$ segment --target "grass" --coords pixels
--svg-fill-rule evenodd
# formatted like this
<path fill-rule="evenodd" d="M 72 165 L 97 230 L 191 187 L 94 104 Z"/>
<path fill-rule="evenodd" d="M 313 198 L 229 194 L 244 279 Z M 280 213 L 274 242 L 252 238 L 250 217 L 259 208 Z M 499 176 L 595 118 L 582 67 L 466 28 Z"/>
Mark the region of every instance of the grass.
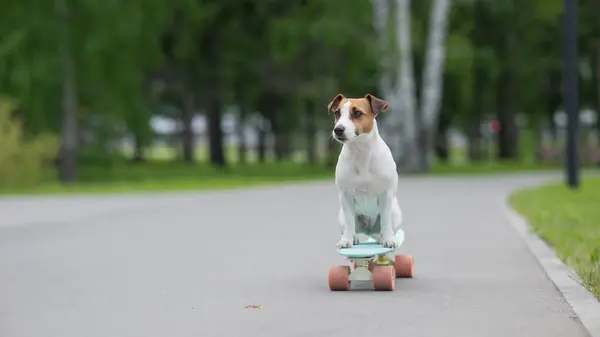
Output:
<path fill-rule="evenodd" d="M 276 163 L 271 153 L 266 157 L 267 163 L 258 164 L 255 151 L 249 151 L 247 164 L 238 164 L 237 159 L 237 149 L 233 146 L 227 146 L 225 151 L 229 165 L 227 169 L 216 169 L 206 164 L 207 154 L 205 147 L 197 147 L 195 155 L 198 163 L 194 165 L 186 165 L 177 159 L 177 152 L 175 148 L 156 146 L 146 152 L 149 162 L 141 164 L 130 164 L 130 154 L 115 157 L 93 152 L 87 155 L 81 164 L 78 183 L 68 186 L 58 183 L 56 170 L 47 171 L 44 181 L 36 186 L 9 188 L 0 188 L 0 195 L 29 194 L 98 193 L 156 192 L 161 191 L 222 189 L 281 183 L 286 182 L 333 178 L 333 169 L 322 165 L 314 166 L 303 164 L 305 160 L 297 153 L 286 163 Z M 431 173 L 437 175 L 462 175 L 502 173 L 559 169 L 561 165 L 542 165 L 531 160 L 512 162 L 484 161 L 480 163 L 468 163 L 466 150 L 461 148 L 453 148 L 447 164 L 438 163 L 433 166 Z"/>
<path fill-rule="evenodd" d="M 74 193 L 113 193 L 174 191 L 220 189 L 235 188 L 289 182 L 331 178 L 333 173 L 327 168 L 323 166 L 311 166 L 293 163 L 276 163 L 237 165 L 224 169 L 219 169 L 203 164 L 192 165 L 178 164 L 170 162 L 152 162 L 141 164 L 117 164 L 110 167 L 82 167 L 79 173 L 79 183 L 69 186 L 64 185 L 56 181 L 56 172 L 48 171 L 44 182 L 38 185 L 26 187 L 0 189 L 0 194 L 8 195 L 21 194 L 51 194 Z"/>
<path fill-rule="evenodd" d="M 558 164 L 543 164 L 532 162 L 509 161 L 501 162 L 497 161 L 489 162 L 482 161 L 484 162 L 456 165 L 458 164 L 437 164 L 432 169 L 432 173 L 436 174 L 447 175 L 481 174 L 509 173 L 524 172 L 535 172 L 562 169 L 562 166 Z"/>
<path fill-rule="evenodd" d="M 513 207 L 527 219 L 533 228 L 534 232 L 555 248 L 557 254 L 561 260 L 568 264 L 582 277 L 586 286 L 596 297 L 600 299 L 600 177 L 583 179 L 580 189 L 575 191 L 566 188 L 562 182 L 519 191 L 512 195 L 510 200 Z"/>
<path fill-rule="evenodd" d="M 333 169 L 322 165 L 311 166 L 295 162 L 276 163 L 271 161 L 263 164 L 249 163 L 244 165 L 232 163 L 225 169 L 217 169 L 203 163 L 192 165 L 167 161 L 153 161 L 148 163 L 134 164 L 123 162 L 104 164 L 85 165 L 80 168 L 78 183 L 69 186 L 61 184 L 56 180 L 57 174 L 55 170 L 47 171 L 41 184 L 27 187 L 0 188 L 0 195 L 87 193 L 112 193 L 176 191 L 238 188 L 289 182 L 325 179 L 333 179 Z M 464 175 L 535 171 L 557 168 L 557 166 L 516 163 L 502 163 L 494 162 L 475 165 L 435 165 L 432 170 L 432 175 Z"/>

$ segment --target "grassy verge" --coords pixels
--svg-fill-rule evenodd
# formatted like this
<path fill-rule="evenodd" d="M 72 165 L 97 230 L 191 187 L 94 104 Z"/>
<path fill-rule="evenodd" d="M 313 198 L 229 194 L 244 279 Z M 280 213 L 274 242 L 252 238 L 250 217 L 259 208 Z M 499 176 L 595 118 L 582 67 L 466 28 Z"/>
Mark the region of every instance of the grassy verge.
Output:
<path fill-rule="evenodd" d="M 56 172 L 52 171 L 47 172 L 45 182 L 38 185 L 26 187 L 0 189 L 0 194 L 8 195 L 19 194 L 93 193 L 112 193 L 174 191 L 235 188 L 288 182 L 330 178 L 334 175 L 331 170 L 323 166 L 311 166 L 293 163 L 277 163 L 237 165 L 224 169 L 218 169 L 204 164 L 192 165 L 178 164 L 167 162 L 154 162 L 141 164 L 119 164 L 108 167 L 82 167 L 79 173 L 79 182 L 70 186 L 61 185 L 56 179 Z"/>
<path fill-rule="evenodd" d="M 432 169 L 432 173 L 437 174 L 449 175 L 478 174 L 512 173 L 523 172 L 535 172 L 548 171 L 562 169 L 561 164 L 544 164 L 532 162 L 524 162 L 510 161 L 500 162 L 496 161 L 488 162 L 483 161 L 479 163 L 463 164 L 437 164 Z"/>
<path fill-rule="evenodd" d="M 79 183 L 69 186 L 61 185 L 56 179 L 57 175 L 54 170 L 47 172 L 43 183 L 34 186 L 13 188 L 0 188 L 0 195 L 29 194 L 95 193 L 112 193 L 173 191 L 180 190 L 199 190 L 233 188 L 320 179 L 333 179 L 333 169 L 322 165 L 311 166 L 295 162 L 278 163 L 271 161 L 263 164 L 249 163 L 244 165 L 232 163 L 225 169 L 216 169 L 207 164 L 186 165 L 179 162 L 165 161 L 156 161 L 140 164 L 132 164 L 126 161 L 117 161 L 103 164 L 99 162 L 81 166 L 79 174 Z M 493 162 L 467 165 L 435 165 L 431 173 L 435 175 L 465 175 L 502 173 L 532 171 L 542 171 L 548 169 L 558 169 L 560 166 L 504 162 L 504 163 Z"/>
<path fill-rule="evenodd" d="M 563 182 L 519 191 L 510 197 L 512 206 L 528 220 L 536 233 L 554 247 L 559 258 L 571 266 L 584 280 L 586 287 L 600 300 L 600 178 L 591 178 L 583 180 L 580 190 L 574 191 L 567 189 Z"/>

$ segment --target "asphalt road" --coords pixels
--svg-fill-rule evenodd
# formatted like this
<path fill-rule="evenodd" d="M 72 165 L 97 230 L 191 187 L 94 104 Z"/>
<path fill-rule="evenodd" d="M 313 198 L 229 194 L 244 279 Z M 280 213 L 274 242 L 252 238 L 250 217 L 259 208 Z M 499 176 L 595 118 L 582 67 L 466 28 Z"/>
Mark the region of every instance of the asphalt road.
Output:
<path fill-rule="evenodd" d="M 365 287 L 351 292 L 329 292 L 327 285 L 328 266 L 344 262 L 334 249 L 339 236 L 337 223 L 338 201 L 333 184 L 316 183 L 234 191 L 153 195 L 20 198 L 0 199 L 0 337 L 179 337 L 396 336 L 425 337 L 588 336 L 578 319 L 505 218 L 501 206 L 502 196 L 517 186 L 533 183 L 550 176 L 521 175 L 480 178 L 400 178 L 400 198 L 405 218 L 406 243 L 398 251 L 415 255 L 415 278 L 397 280 L 395 292 L 374 292 Z M 244 308 L 250 304 L 263 305 L 262 309 Z"/>

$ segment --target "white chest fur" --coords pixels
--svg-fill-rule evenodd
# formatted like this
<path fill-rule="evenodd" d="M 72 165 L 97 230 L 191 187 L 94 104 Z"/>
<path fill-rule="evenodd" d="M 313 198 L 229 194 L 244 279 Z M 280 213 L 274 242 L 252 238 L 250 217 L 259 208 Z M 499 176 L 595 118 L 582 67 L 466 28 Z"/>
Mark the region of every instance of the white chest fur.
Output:
<path fill-rule="evenodd" d="M 355 149 L 350 150 L 343 148 L 339 158 L 336 170 L 336 184 L 340 190 L 351 194 L 359 198 L 366 198 L 375 197 L 393 187 L 395 176 L 397 178 L 394 167 L 386 167 L 386 162 L 379 157 L 375 149 L 366 149 L 362 151 Z"/>

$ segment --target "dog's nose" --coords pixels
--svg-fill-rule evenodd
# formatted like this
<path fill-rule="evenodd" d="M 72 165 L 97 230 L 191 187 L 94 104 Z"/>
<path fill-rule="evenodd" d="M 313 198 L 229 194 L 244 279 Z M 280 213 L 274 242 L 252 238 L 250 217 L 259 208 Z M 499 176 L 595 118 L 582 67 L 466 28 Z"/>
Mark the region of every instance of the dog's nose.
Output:
<path fill-rule="evenodd" d="M 335 135 L 339 136 L 343 135 L 345 130 L 344 126 L 339 125 L 335 127 L 334 130 Z"/>

